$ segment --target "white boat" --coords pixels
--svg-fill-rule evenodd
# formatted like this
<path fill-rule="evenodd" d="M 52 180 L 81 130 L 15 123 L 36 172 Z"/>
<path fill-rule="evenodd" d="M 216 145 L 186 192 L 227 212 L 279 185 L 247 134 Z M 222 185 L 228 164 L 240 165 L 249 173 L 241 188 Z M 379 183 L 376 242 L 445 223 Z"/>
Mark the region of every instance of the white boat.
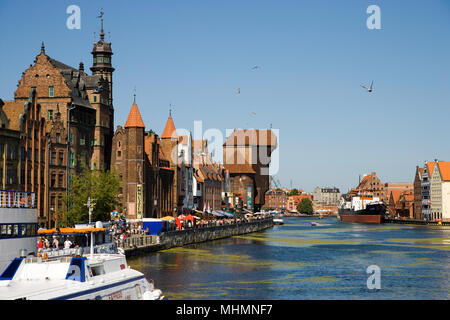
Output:
<path fill-rule="evenodd" d="M 284 224 L 284 223 L 283 219 L 278 218 L 274 218 L 273 221 L 274 224 L 276 225 L 280 225 Z"/>
<path fill-rule="evenodd" d="M 142 273 L 127 266 L 126 257 L 121 254 L 94 254 L 69 256 L 45 260 L 39 257 L 27 256 L 23 252 L 20 257 L 14 259 L 0 277 L 0 300 L 84 300 L 88 299 L 101 300 L 159 300 L 164 298 L 161 291 L 154 288 L 153 281 L 148 282 Z"/>
<path fill-rule="evenodd" d="M 318 226 L 320 225 L 316 222 L 311 222 L 311 226 Z"/>
<path fill-rule="evenodd" d="M 25 249 L 29 252 L 37 252 L 37 219 L 38 215 L 35 203 L 35 193 L 18 191 L 0 190 L 0 275 L 17 255 L 21 249 Z"/>

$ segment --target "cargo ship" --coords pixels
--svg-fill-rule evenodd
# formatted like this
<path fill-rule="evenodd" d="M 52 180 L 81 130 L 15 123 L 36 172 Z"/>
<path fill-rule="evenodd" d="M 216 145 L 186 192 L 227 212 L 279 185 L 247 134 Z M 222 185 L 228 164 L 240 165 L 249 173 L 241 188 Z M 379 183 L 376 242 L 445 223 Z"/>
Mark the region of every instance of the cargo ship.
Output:
<path fill-rule="evenodd" d="M 359 196 L 353 197 L 351 202 L 346 202 L 342 204 L 339 208 L 339 217 L 342 222 L 361 223 L 375 224 L 379 224 L 384 222 L 384 218 L 386 214 L 386 205 L 377 198 L 372 196 L 366 196 Z"/>

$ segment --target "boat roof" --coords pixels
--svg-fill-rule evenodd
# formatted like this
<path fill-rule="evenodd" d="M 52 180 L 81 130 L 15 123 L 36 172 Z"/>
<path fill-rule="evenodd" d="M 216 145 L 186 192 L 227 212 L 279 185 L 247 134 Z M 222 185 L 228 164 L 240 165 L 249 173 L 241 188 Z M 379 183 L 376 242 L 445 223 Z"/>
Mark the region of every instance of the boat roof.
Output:
<path fill-rule="evenodd" d="M 48 229 L 38 230 L 38 235 L 54 235 L 58 234 L 71 235 L 82 234 L 86 234 L 94 232 L 102 232 L 106 230 L 106 228 L 62 228 L 56 229 L 58 228 L 54 228 L 52 229 Z"/>

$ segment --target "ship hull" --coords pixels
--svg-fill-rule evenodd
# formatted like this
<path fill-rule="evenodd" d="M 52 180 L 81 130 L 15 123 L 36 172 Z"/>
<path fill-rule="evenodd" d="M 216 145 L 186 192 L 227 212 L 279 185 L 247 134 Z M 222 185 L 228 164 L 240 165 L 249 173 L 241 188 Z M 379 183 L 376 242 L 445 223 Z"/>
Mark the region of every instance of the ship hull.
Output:
<path fill-rule="evenodd" d="M 339 214 L 342 222 L 357 223 L 375 224 L 379 224 L 383 223 L 383 219 L 384 220 L 382 215 L 365 215 L 345 214 Z"/>

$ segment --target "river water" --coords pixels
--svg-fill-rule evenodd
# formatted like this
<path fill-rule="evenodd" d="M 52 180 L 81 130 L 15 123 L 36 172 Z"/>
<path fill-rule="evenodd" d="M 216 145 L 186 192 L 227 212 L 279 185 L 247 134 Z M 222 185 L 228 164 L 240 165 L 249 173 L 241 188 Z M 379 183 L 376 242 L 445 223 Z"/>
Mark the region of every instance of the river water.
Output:
<path fill-rule="evenodd" d="M 285 224 L 260 232 L 166 250 L 127 259 L 130 266 L 144 273 L 147 279 L 154 279 L 156 287 L 161 289 L 169 300 L 178 299 L 238 300 L 255 299 L 259 300 L 344 299 L 450 299 L 450 227 L 435 226 L 385 225 L 370 225 L 343 223 L 334 218 L 312 218 L 284 218 Z M 368 289 L 367 282 L 372 273 L 367 273 L 367 267 L 377 265 L 380 271 L 380 289 Z M 319 227 L 310 226 L 312 221 L 319 222 Z"/>

